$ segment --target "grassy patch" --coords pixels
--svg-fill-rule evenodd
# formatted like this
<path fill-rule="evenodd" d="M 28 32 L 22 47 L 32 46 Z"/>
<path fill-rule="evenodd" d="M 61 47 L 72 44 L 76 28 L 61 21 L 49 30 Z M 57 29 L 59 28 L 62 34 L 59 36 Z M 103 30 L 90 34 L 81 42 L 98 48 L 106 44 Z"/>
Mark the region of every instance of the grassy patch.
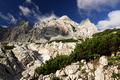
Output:
<path fill-rule="evenodd" d="M 113 71 L 112 77 L 116 80 L 120 80 L 120 73 L 114 73 Z"/>
<path fill-rule="evenodd" d="M 36 71 L 39 75 L 40 74 L 46 75 L 52 73 L 50 72 L 55 73 L 56 71 L 57 70 L 61 69 L 61 68 L 66 66 L 67 65 L 71 63 L 71 61 L 69 57 L 70 56 L 64 55 L 58 55 L 54 58 L 53 58 L 46 62 L 46 64 L 44 64 L 40 67 L 37 68 Z"/>
<path fill-rule="evenodd" d="M 109 57 L 108 59 L 109 63 L 108 61 L 109 65 L 120 65 L 120 56 L 112 56 L 114 57 Z"/>
<path fill-rule="evenodd" d="M 51 79 L 49 80 L 63 80 L 58 77 L 53 77 L 55 76 L 51 77 Z"/>

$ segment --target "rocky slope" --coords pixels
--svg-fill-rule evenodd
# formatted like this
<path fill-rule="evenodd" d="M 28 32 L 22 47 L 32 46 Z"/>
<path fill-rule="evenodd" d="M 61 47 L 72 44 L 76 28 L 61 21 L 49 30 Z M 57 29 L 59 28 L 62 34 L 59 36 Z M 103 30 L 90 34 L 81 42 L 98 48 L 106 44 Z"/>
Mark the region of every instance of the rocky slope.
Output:
<path fill-rule="evenodd" d="M 0 28 L 0 71 L 0 80 L 31 80 L 35 73 L 35 69 L 43 64 L 45 64 L 49 59 L 54 58 L 58 55 L 70 55 L 74 50 L 77 44 L 83 42 L 81 41 L 85 41 L 86 38 L 92 38 L 92 35 L 98 32 L 98 31 L 94 24 L 89 21 L 88 19 L 81 22 L 80 24 L 73 21 L 69 18 L 67 16 L 63 16 L 59 18 L 55 17 L 50 17 L 43 20 L 37 23 L 32 27 L 29 23 L 29 22 L 24 21 L 20 22 L 16 25 L 13 26 L 15 27 L 5 28 Z M 106 68 L 105 68 L 108 64 L 108 59 L 105 57 L 101 57 L 100 60 L 95 63 L 91 62 L 86 62 L 86 60 L 81 60 L 80 62 L 72 63 L 70 64 L 72 65 L 67 65 L 62 69 L 58 70 L 54 73 L 52 73 L 48 75 L 40 75 L 38 79 L 41 80 L 50 80 L 51 77 L 56 77 L 60 78 L 64 80 L 93 80 L 93 78 L 96 80 L 108 80 L 108 79 L 112 80 L 115 78 L 111 78 L 112 73 L 110 72 L 115 72 L 115 74 L 119 74 L 119 66 L 117 65 L 112 65 Z M 99 77 L 102 76 L 101 78 Z"/>
<path fill-rule="evenodd" d="M 72 64 L 65 67 L 59 70 L 57 70 L 55 74 L 51 73 L 50 75 L 46 75 L 44 76 L 41 74 L 38 79 L 39 80 L 53 80 L 51 79 L 55 80 L 55 78 L 63 80 L 118 80 L 120 79 L 119 75 L 118 77 L 117 74 L 120 74 L 120 70 L 118 69 L 120 66 L 118 65 L 110 65 L 109 66 L 107 57 L 103 56 L 101 57 L 100 58 L 100 59 L 95 62 L 96 61 L 87 62 L 84 60 L 79 61 L 81 62 L 72 63 Z M 116 73 L 116 77 L 115 75 Z"/>
<path fill-rule="evenodd" d="M 74 50 L 76 43 L 71 42 L 67 43 L 57 42 L 58 43 L 54 42 L 53 42 L 49 44 L 48 43 L 44 44 L 28 43 L 24 44 L 26 43 L 14 42 L 9 43 L 11 42 L 7 43 L 1 43 L 0 46 L 1 46 L 0 49 L 0 62 L 1 66 L 0 66 L 1 68 L 0 69 L 3 69 L 4 71 L 0 73 L 0 78 L 4 80 L 13 80 L 20 79 L 20 77 L 30 75 L 28 76 L 33 76 L 34 74 L 35 69 L 41 65 L 42 64 L 46 62 L 44 61 L 51 59 L 49 58 L 54 57 L 59 54 L 60 55 L 68 55 Z"/>

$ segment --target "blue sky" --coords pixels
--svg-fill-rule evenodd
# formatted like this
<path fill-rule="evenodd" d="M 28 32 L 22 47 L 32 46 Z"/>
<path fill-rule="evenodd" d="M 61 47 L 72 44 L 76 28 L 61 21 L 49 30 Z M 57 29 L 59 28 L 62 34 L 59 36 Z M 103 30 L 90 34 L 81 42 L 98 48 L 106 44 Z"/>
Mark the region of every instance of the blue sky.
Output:
<path fill-rule="evenodd" d="M 113 28 L 115 26 L 119 26 L 120 24 L 120 0 L 0 0 L 0 26 L 7 26 L 11 24 L 16 24 L 18 21 L 23 20 L 28 20 L 33 23 L 39 20 L 40 18 L 51 15 L 61 16 L 66 15 L 70 17 L 73 20 L 79 23 L 83 20 L 87 18 L 89 18 L 93 23 L 97 25 L 98 28 L 102 29 Z"/>

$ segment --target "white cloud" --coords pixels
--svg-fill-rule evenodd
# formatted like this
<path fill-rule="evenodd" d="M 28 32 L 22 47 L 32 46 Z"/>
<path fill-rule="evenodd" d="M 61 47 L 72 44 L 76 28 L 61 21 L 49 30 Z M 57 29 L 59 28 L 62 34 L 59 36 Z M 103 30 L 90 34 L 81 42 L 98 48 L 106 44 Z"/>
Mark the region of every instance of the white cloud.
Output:
<path fill-rule="evenodd" d="M 31 12 L 31 10 L 27 7 L 21 6 L 20 4 L 19 8 L 21 12 L 24 16 L 28 16 Z"/>
<path fill-rule="evenodd" d="M 8 26 L 4 25 L 0 25 L 0 27 L 4 28 L 8 28 Z"/>
<path fill-rule="evenodd" d="M 20 5 L 19 7 L 20 11 L 20 15 L 21 15 L 27 18 L 28 20 L 32 21 L 33 19 L 33 23 L 35 21 L 38 21 L 41 15 L 41 13 L 39 9 L 36 5 L 32 6 L 32 8 L 25 6 L 27 7 Z"/>
<path fill-rule="evenodd" d="M 31 0 L 26 0 L 27 3 L 31 3 L 33 1 Z"/>
<path fill-rule="evenodd" d="M 18 21 L 17 20 L 13 15 L 9 13 L 5 15 L 4 14 L 0 12 L 0 18 L 7 22 L 9 24 L 14 24 Z"/>
<path fill-rule="evenodd" d="M 42 15 L 38 18 L 38 21 L 47 21 L 54 18 L 59 18 L 53 13 L 50 14 Z"/>
<path fill-rule="evenodd" d="M 120 0 L 77 0 L 77 5 L 79 9 L 90 11 L 91 10 L 101 10 L 99 9 L 106 6 L 109 7 L 113 7 L 119 3 L 120 1 Z"/>
<path fill-rule="evenodd" d="M 5 15 L 0 12 L 0 18 L 5 19 L 3 20 L 8 20 L 9 18 Z"/>
<path fill-rule="evenodd" d="M 8 17 L 10 22 L 11 23 L 15 24 L 17 21 L 17 20 L 12 14 L 8 13 Z"/>
<path fill-rule="evenodd" d="M 108 18 L 105 20 L 103 20 L 99 21 L 97 25 L 98 29 L 102 30 L 114 28 L 120 28 L 120 10 L 115 10 L 117 11 L 113 11 L 108 14 Z"/>
<path fill-rule="evenodd" d="M 23 5 L 25 6 L 21 5 L 19 6 L 20 14 L 20 15 L 23 14 L 21 15 L 27 18 L 27 19 L 33 22 L 43 21 L 44 20 L 51 17 L 55 17 L 55 16 L 54 12 L 50 13 L 51 14 L 46 14 L 42 15 L 42 13 L 40 11 L 38 6 L 33 2 L 31 1 L 33 0 L 25 0 L 27 1 L 23 4 L 27 4 L 27 5 Z M 30 6 L 27 6 L 28 4 Z M 29 2 L 30 3 L 28 3 L 28 2 Z M 33 7 L 30 7 L 31 6 Z"/>
<path fill-rule="evenodd" d="M 25 17 L 29 20 L 33 22 L 37 21 L 38 20 L 39 20 L 41 13 L 38 6 L 31 0 L 25 0 L 25 3 L 24 4 L 19 6 L 20 14 L 19 12 L 20 15 Z"/>

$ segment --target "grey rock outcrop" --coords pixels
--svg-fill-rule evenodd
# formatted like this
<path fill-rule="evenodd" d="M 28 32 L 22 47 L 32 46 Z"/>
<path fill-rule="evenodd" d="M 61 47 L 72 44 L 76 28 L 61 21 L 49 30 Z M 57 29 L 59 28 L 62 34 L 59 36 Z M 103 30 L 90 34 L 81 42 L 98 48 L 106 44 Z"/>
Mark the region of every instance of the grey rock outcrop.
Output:
<path fill-rule="evenodd" d="M 119 74 L 120 71 L 118 65 L 114 65 L 108 66 L 108 61 L 107 57 L 103 56 L 101 57 L 100 57 L 99 61 L 95 62 L 88 62 L 88 63 L 84 60 L 79 61 L 81 62 L 72 63 L 72 64 L 65 67 L 59 70 L 57 70 L 55 74 L 46 75 L 44 76 L 40 76 L 38 80 L 46 80 L 46 79 L 43 78 L 46 77 L 47 77 L 47 80 L 49 80 L 50 80 L 50 78 L 54 76 L 59 78 L 63 80 L 116 80 L 118 79 L 113 77 L 114 72 L 115 74 Z"/>
<path fill-rule="evenodd" d="M 0 69 L 4 71 L 0 71 L 0 79 L 5 80 L 19 80 L 24 74 L 25 73 L 22 72 L 27 71 L 29 70 L 28 74 L 29 73 L 31 73 L 31 76 L 33 71 L 34 74 L 34 71 L 39 64 L 39 66 L 43 63 L 43 59 L 41 55 L 41 53 L 40 55 L 37 51 L 33 51 L 28 49 L 27 48 L 25 45 L 25 43 L 24 45 L 22 44 L 9 44 L 3 43 L 5 44 L 0 44 L 1 48 L 0 49 Z M 12 46 L 14 45 L 14 47 Z M 26 74 L 27 74 L 26 72 L 25 75 Z"/>
<path fill-rule="evenodd" d="M 20 74 L 24 68 L 23 67 L 21 64 L 21 61 L 20 63 L 14 54 L 11 50 L 5 50 L 1 48 L 0 49 L 0 70 L 4 70 L 2 71 L 0 71 L 0 79 L 7 80 L 13 80 L 17 78 L 18 76 L 18 78 L 22 75 Z"/>
<path fill-rule="evenodd" d="M 51 56 L 51 57 L 55 57 L 57 54 L 62 55 L 69 55 L 74 49 L 76 45 L 76 43 L 72 42 L 67 43 L 57 42 L 53 42 L 51 43 L 47 44 L 49 43 L 39 45 L 39 44 L 32 43 L 28 44 L 28 47 L 29 49 L 37 51 L 42 54 L 46 54 L 47 56 L 47 54 Z"/>
<path fill-rule="evenodd" d="M 78 27 L 77 32 L 76 30 L 76 34 L 79 34 L 76 36 L 79 36 L 83 38 L 83 39 L 90 38 L 91 38 L 93 34 L 97 33 L 98 31 L 95 25 L 92 23 L 91 22 L 89 19 L 85 19 L 87 20 L 82 21 Z"/>
<path fill-rule="evenodd" d="M 0 69 L 3 69 L 3 72 L 0 73 L 1 79 L 14 80 L 18 79 L 19 80 L 21 77 L 21 80 L 25 80 L 29 78 L 34 75 L 34 72 L 36 68 L 42 66 L 40 65 L 44 63 L 52 57 L 54 57 L 59 54 L 60 55 L 68 55 L 74 50 L 76 43 L 68 42 L 70 43 L 55 42 L 43 44 L 29 43 L 12 42 L 10 43 L 1 43 L 0 46 L 1 46 L 0 51 Z M 12 77 L 13 76 L 15 77 Z"/>

